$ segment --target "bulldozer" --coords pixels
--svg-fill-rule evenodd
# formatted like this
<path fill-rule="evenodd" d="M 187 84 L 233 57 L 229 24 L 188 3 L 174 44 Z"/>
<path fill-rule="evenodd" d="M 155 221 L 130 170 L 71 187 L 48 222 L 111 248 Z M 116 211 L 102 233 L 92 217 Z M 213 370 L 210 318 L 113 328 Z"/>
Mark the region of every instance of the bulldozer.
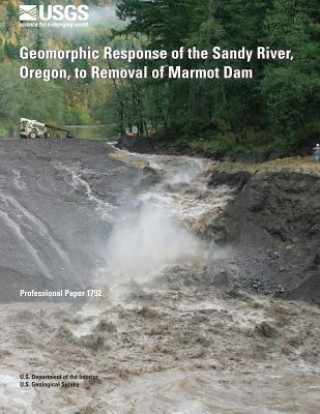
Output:
<path fill-rule="evenodd" d="M 28 139 L 45 138 L 47 139 L 52 138 L 74 138 L 71 132 L 68 130 L 36 121 L 37 120 L 32 120 L 24 118 L 20 118 L 20 137 Z"/>

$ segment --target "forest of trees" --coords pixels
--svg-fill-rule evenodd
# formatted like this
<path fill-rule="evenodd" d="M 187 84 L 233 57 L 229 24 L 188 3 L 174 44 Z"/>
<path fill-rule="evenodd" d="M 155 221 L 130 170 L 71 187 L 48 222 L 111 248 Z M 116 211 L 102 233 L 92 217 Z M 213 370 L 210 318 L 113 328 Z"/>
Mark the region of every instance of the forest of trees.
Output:
<path fill-rule="evenodd" d="M 224 2 L 217 0 L 169 0 L 69 1 L 67 3 L 104 7 L 116 6 L 118 18 L 122 21 L 115 29 L 108 23 L 97 25 L 75 36 L 65 36 L 63 32 L 53 33 L 25 30 L 21 32 L 17 18 L 19 1 L 9 0 L 1 3 L 0 8 L 1 23 L 0 32 L 0 116 L 3 122 L 8 122 L 15 117 L 24 116 L 59 124 L 92 124 L 117 123 L 121 129 L 135 125 L 141 135 L 146 135 L 150 126 L 156 127 L 161 139 L 172 142 L 183 142 L 196 150 L 203 149 L 214 155 L 265 153 L 276 150 L 287 152 L 294 152 L 311 145 L 320 138 L 320 11 L 317 0 L 258 0 L 254 2 L 235 0 Z M 243 47 L 254 49 L 261 44 L 275 49 L 289 49 L 293 51 L 294 61 L 267 61 L 255 60 L 249 64 L 255 75 L 253 80 L 153 80 L 99 81 L 95 80 L 42 82 L 38 80 L 22 81 L 18 75 L 18 50 L 21 45 L 27 45 L 34 48 L 53 47 L 70 49 L 82 46 L 101 48 L 110 44 L 116 48 L 139 48 L 172 50 L 184 46 L 210 50 L 217 45 L 225 49 L 237 49 Z M 217 65 L 214 61 L 190 61 L 174 62 L 186 68 L 209 68 Z M 224 63 L 239 68 L 249 67 L 247 63 L 229 61 Z M 110 68 L 120 64 L 110 61 L 99 63 Z M 81 64 L 85 69 L 93 63 L 84 60 Z M 133 67 L 143 66 L 146 62 L 132 62 Z M 152 67 L 163 65 L 163 62 L 152 62 Z M 66 67 L 71 63 L 62 61 L 59 66 Z M 43 65 L 43 62 L 33 62 L 33 65 Z M 55 2 L 35 1 L 40 4 Z"/>
<path fill-rule="evenodd" d="M 20 80 L 19 69 L 22 64 L 19 60 L 19 50 L 22 45 L 35 49 L 71 49 L 95 43 L 95 40 L 101 38 L 101 42 L 110 40 L 111 28 L 100 25 L 92 29 L 70 32 L 61 30 L 31 29 L 21 29 L 19 21 L 19 7 L 20 1 L 14 0 L 7 0 L 0 3 L 0 124 L 14 125 L 20 117 L 35 119 L 55 125 L 70 124 L 86 124 L 110 122 L 113 118 L 116 122 L 112 109 L 114 105 L 112 101 L 112 86 L 107 84 L 101 85 L 97 83 L 93 84 L 90 79 L 82 81 L 57 81 L 45 82 L 36 79 Z M 67 1 L 34 0 L 32 4 L 88 4 L 103 7 L 110 5 L 110 0 L 84 1 Z M 56 62 L 32 61 L 27 66 L 35 69 L 39 68 L 44 69 L 53 65 L 63 68 L 68 66 L 68 62 Z M 88 61 L 80 61 L 77 66 L 81 68 L 89 65 Z"/>

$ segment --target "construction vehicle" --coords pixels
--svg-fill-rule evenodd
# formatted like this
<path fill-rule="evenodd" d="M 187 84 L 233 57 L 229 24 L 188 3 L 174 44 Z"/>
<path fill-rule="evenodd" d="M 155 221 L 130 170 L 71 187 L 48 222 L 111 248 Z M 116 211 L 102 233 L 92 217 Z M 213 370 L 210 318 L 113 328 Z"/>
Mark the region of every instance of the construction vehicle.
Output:
<path fill-rule="evenodd" d="M 65 129 L 53 126 L 33 120 L 28 119 L 24 118 L 20 118 L 20 137 L 23 138 L 35 139 L 38 138 L 74 138 L 70 131 Z"/>

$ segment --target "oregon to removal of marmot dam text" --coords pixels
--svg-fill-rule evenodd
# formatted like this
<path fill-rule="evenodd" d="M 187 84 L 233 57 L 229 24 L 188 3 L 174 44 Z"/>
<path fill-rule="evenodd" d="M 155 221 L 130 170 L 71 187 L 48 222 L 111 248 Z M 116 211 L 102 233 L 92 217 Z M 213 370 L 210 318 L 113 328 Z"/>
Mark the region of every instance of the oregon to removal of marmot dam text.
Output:
<path fill-rule="evenodd" d="M 230 65 L 218 66 L 211 68 L 198 68 L 187 69 L 180 65 L 174 65 L 173 62 L 188 60 L 203 62 L 209 60 L 226 62 L 239 61 L 249 64 L 254 58 L 258 60 L 284 60 L 293 61 L 292 50 L 273 50 L 269 47 L 260 46 L 254 51 L 243 47 L 236 50 L 227 50 L 216 46 L 211 51 L 205 50 L 199 50 L 195 47 L 187 49 L 183 47 L 169 52 L 165 50 L 119 50 L 109 47 L 105 47 L 102 52 L 89 47 L 72 50 L 36 50 L 25 47 L 20 47 L 20 59 L 28 61 L 39 60 L 57 60 L 66 59 L 73 63 L 81 60 L 98 61 L 101 66 L 92 64 L 90 70 L 75 68 L 71 73 L 64 69 L 34 69 L 24 65 L 20 67 L 20 79 L 41 79 L 46 82 L 56 79 L 118 79 L 168 79 L 172 80 L 180 79 L 251 79 L 255 76 L 251 68 L 235 68 Z M 146 63 L 143 67 L 133 69 L 129 68 L 112 68 L 108 63 L 108 68 L 101 67 L 104 62 L 119 61 L 130 63 L 136 60 Z M 149 69 L 147 61 L 163 61 L 163 65 L 157 68 Z"/>

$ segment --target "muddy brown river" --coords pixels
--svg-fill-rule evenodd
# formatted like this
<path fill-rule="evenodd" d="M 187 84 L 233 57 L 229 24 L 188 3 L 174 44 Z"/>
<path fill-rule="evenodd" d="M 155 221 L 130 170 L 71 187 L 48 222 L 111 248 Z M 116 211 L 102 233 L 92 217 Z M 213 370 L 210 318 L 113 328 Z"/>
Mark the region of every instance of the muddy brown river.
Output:
<path fill-rule="evenodd" d="M 227 186 L 208 187 L 208 183 L 215 166 L 211 161 L 196 158 L 130 154 L 101 142 L 40 141 L 1 141 L 0 152 L 2 156 L 0 205 L 1 261 L 0 413 L 87 414 L 169 414 L 320 413 L 320 371 L 318 350 L 320 343 L 319 308 L 299 301 L 283 301 L 272 296 L 254 295 L 237 288 L 237 264 L 232 246 L 218 247 L 205 231 L 233 199 L 235 193 Z M 21 288 L 27 291 L 100 292 L 92 297 L 20 297 Z"/>

